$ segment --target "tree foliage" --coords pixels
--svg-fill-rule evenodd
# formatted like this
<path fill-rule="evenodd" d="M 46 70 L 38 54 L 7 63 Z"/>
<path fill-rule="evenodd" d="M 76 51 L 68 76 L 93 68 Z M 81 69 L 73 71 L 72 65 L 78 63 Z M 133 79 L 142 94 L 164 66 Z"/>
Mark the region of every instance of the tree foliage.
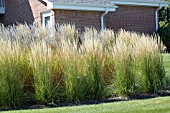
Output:
<path fill-rule="evenodd" d="M 167 48 L 167 52 L 170 52 L 170 6 L 168 7 L 163 7 L 159 12 L 159 28 L 157 32 L 160 36 L 163 42 Z M 169 1 L 170 3 L 170 0 L 166 0 Z"/>

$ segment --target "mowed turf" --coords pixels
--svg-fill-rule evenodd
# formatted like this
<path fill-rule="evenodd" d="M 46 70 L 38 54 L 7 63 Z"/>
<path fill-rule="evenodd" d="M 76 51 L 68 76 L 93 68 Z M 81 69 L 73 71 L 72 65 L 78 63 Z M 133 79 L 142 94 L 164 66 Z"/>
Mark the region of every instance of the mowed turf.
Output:
<path fill-rule="evenodd" d="M 66 107 L 50 108 L 43 109 L 27 110 L 10 111 L 2 112 L 3 113 L 170 113 L 170 96 L 166 96 L 168 97 L 161 97 L 149 99 L 143 100 L 141 100 L 125 101 L 119 102 L 108 103 L 93 105 L 86 105 L 70 107 Z M 166 74 L 170 81 L 170 54 L 164 54 L 163 57 Z"/>
<path fill-rule="evenodd" d="M 31 110 L 25 110 L 15 111 L 1 112 L 4 113 L 170 113 L 170 97 L 158 97 L 160 98 L 155 98 L 143 100 L 137 100 L 129 101 L 117 102 L 104 104 L 92 105 L 76 106 L 72 107 L 68 107 L 50 108 L 45 109 Z"/>
<path fill-rule="evenodd" d="M 166 77 L 168 77 L 170 81 L 170 54 L 164 54 L 163 57 L 164 65 L 166 73 Z"/>

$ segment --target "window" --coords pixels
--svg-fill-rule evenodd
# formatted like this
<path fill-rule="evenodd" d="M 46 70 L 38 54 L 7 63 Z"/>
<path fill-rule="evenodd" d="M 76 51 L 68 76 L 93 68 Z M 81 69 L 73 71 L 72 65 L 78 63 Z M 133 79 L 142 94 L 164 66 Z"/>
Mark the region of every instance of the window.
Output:
<path fill-rule="evenodd" d="M 45 27 L 51 27 L 52 25 L 51 16 L 51 12 L 43 12 L 42 15 L 42 26 Z"/>
<path fill-rule="evenodd" d="M 50 16 L 48 16 L 44 18 L 45 24 L 45 26 L 50 27 L 51 23 L 50 20 Z"/>

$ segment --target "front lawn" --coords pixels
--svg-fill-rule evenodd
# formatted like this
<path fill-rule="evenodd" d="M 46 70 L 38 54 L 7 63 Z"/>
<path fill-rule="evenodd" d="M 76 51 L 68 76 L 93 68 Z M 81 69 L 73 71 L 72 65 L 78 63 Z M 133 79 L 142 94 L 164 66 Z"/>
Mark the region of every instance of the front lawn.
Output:
<path fill-rule="evenodd" d="M 166 77 L 168 77 L 170 81 L 170 54 L 164 54 L 163 57 L 164 65 L 166 73 Z"/>
<path fill-rule="evenodd" d="M 1 112 L 4 113 L 147 113 L 169 113 L 170 111 L 170 96 L 168 97 L 162 97 L 149 99 L 143 100 L 138 100 L 128 101 L 118 102 L 102 104 L 94 105 L 89 105 L 79 106 L 69 107 L 51 108 L 44 109 L 32 110 L 27 110 L 13 111 Z"/>

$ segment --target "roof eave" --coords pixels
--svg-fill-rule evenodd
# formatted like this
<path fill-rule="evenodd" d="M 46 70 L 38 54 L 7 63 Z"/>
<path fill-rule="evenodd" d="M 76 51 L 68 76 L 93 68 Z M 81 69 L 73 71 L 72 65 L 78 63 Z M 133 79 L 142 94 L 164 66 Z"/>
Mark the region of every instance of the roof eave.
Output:
<path fill-rule="evenodd" d="M 152 3 L 144 2 L 134 2 L 120 1 L 114 1 L 110 0 L 111 3 L 118 5 L 129 5 L 142 6 L 148 6 L 157 7 L 161 5 L 161 6 L 165 7 L 169 5 L 170 5 L 170 3 L 168 2 Z"/>
<path fill-rule="evenodd" d="M 110 6 L 106 5 L 102 5 L 98 4 L 99 5 L 93 4 L 70 4 L 55 2 L 51 2 L 47 0 L 42 0 L 47 3 L 47 9 L 57 9 L 72 10 L 76 10 L 91 11 L 105 11 L 107 6 L 109 12 L 110 11 L 115 11 L 117 7 L 117 6 L 113 4 L 114 5 L 108 5 Z"/>

